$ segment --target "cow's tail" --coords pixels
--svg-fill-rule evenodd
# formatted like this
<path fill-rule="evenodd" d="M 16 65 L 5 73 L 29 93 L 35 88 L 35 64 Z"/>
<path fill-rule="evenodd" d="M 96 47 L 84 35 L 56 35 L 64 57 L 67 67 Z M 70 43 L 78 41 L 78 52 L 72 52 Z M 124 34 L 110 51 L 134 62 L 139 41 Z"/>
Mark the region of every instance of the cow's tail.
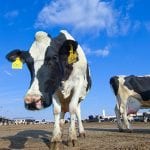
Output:
<path fill-rule="evenodd" d="M 91 88 L 92 82 L 90 74 L 90 72 L 88 64 L 87 63 L 86 76 L 88 84 L 86 90 L 87 91 Z"/>
<path fill-rule="evenodd" d="M 119 86 L 119 82 L 118 78 L 120 77 L 114 76 L 110 78 L 110 84 L 116 96 L 118 93 Z"/>

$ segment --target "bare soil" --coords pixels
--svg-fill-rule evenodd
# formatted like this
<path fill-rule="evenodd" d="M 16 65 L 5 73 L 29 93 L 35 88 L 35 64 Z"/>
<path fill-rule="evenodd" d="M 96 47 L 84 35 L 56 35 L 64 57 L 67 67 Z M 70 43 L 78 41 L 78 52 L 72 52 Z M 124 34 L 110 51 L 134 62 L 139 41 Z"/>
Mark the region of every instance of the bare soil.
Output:
<path fill-rule="evenodd" d="M 0 126 L 0 150 L 48 150 L 54 148 L 52 149 L 63 150 L 150 150 L 150 121 L 149 123 L 145 123 L 139 122 L 131 124 L 134 128 L 133 133 L 126 133 L 118 132 L 118 130 L 115 123 L 108 123 L 104 122 L 102 123 L 84 123 L 84 125 L 86 132 L 86 136 L 85 138 L 81 138 L 79 137 L 74 147 L 67 142 L 68 134 L 68 125 L 70 124 L 66 124 L 63 129 L 63 142 L 57 145 L 53 145 L 49 142 L 52 136 L 53 126 L 53 124 L 47 125 L 18 125 Z"/>

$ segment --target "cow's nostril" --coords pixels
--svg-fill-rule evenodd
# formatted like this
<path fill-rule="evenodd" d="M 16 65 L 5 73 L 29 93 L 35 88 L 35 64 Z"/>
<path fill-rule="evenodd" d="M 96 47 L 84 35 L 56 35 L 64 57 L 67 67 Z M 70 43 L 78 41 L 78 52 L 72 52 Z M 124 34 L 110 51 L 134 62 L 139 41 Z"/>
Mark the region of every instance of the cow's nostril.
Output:
<path fill-rule="evenodd" d="M 36 110 L 37 109 L 35 105 L 35 103 L 31 103 L 29 104 L 25 103 L 25 108 L 29 110 Z"/>
<path fill-rule="evenodd" d="M 41 96 L 42 95 L 33 94 L 35 95 L 31 95 L 32 99 L 35 101 L 36 101 L 40 100 Z"/>

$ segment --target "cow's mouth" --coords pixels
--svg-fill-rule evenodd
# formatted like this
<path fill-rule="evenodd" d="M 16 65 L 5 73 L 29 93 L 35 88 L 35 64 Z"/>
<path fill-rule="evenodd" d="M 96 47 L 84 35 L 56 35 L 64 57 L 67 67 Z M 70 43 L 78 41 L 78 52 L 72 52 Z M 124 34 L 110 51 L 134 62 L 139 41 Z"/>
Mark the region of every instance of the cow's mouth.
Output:
<path fill-rule="evenodd" d="M 43 97 L 44 96 L 31 95 L 27 95 L 25 98 L 25 108 L 29 110 L 34 110 L 32 111 L 36 110 L 40 110 L 48 107 L 52 104 L 52 96 L 48 96 L 50 95 Z"/>
<path fill-rule="evenodd" d="M 41 95 L 35 94 L 27 94 L 24 99 L 25 104 L 25 108 L 29 110 L 39 110 L 43 108 L 44 104 L 43 101 L 44 103 L 44 99 Z"/>
<path fill-rule="evenodd" d="M 37 101 L 35 103 L 35 107 L 38 109 L 42 109 L 43 108 L 43 104 L 42 100 Z"/>
<path fill-rule="evenodd" d="M 31 103 L 25 103 L 25 105 L 26 109 L 31 110 L 38 110 L 43 109 L 43 101 L 41 100 L 36 101 Z"/>

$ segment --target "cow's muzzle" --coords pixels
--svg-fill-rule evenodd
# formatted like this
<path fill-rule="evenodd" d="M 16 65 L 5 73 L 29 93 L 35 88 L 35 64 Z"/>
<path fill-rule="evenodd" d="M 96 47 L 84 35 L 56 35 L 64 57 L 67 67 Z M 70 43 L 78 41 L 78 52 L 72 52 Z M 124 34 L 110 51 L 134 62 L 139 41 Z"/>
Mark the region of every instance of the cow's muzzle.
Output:
<path fill-rule="evenodd" d="M 28 94 L 29 95 L 26 95 L 24 99 L 25 103 L 25 105 L 26 109 L 31 110 L 39 110 L 43 108 L 44 106 L 44 102 L 43 104 L 44 101 L 42 96 L 40 95 L 35 95 L 37 94 L 32 95 Z"/>

